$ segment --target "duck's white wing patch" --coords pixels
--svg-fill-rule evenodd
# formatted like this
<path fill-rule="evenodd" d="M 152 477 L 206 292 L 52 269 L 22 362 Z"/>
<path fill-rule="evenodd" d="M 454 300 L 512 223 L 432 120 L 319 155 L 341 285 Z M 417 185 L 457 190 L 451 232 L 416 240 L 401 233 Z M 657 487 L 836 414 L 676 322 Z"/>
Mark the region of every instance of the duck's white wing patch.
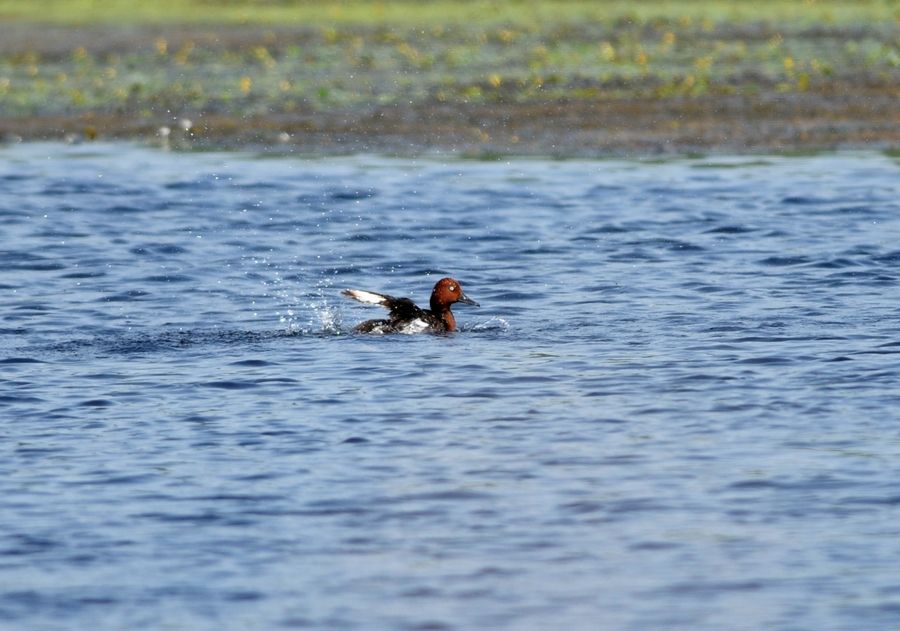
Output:
<path fill-rule="evenodd" d="M 398 329 L 400 333 L 411 334 L 420 333 L 429 329 L 430 325 L 425 321 L 420 318 L 416 318 L 405 323 Z"/>
<path fill-rule="evenodd" d="M 386 306 L 387 297 L 376 293 L 362 290 L 351 289 L 347 289 L 342 292 L 342 294 L 362 303 Z"/>

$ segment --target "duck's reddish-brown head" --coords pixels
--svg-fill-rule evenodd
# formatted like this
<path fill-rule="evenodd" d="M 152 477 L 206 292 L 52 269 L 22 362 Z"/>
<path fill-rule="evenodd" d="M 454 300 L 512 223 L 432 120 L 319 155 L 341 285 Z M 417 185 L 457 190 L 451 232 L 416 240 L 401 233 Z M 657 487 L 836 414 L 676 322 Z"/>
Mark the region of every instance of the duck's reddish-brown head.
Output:
<path fill-rule="evenodd" d="M 430 301 L 430 306 L 433 311 L 440 311 L 457 302 L 470 305 L 479 306 L 477 302 L 466 296 L 457 280 L 448 277 L 442 279 L 437 282 L 433 290 Z"/>
<path fill-rule="evenodd" d="M 457 280 L 448 277 L 438 281 L 434 287 L 430 300 L 430 307 L 432 312 L 441 316 L 446 324 L 449 331 L 455 331 L 455 320 L 450 310 L 450 305 L 458 302 L 464 304 L 479 306 L 477 302 L 468 297 L 463 291 L 460 284 Z"/>

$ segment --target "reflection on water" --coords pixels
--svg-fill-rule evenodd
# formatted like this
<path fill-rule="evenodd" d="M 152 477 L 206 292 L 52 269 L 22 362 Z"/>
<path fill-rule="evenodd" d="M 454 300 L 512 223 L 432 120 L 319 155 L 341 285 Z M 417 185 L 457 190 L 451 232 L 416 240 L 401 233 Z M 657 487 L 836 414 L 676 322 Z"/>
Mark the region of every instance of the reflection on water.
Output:
<path fill-rule="evenodd" d="M 0 457 L 0 618 L 19 628 L 475 628 L 892 629 L 897 622 L 900 552 L 897 533 L 900 379 L 900 182 L 896 160 L 874 154 L 677 160 L 668 162 L 395 160 L 368 156 L 314 160 L 219 153 L 175 154 L 116 144 L 78 147 L 35 144 L 0 148 Z M 481 308 L 455 310 L 462 331 L 450 336 L 360 336 L 352 325 L 379 313 L 339 296 L 348 285 L 426 301 L 436 277 L 457 276 Z"/>

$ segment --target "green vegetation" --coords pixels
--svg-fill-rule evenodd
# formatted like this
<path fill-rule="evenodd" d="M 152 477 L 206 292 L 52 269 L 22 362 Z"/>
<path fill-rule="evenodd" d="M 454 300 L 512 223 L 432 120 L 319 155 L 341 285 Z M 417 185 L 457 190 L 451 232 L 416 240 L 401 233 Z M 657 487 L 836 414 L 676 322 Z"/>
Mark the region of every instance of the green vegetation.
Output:
<path fill-rule="evenodd" d="M 569 0 L 535 2 L 515 1 L 328 2 L 173 0 L 137 3 L 126 0 L 0 0 L 0 116 L 20 117 L 90 113 L 120 114 L 148 120 L 168 111 L 192 116 L 227 115 L 239 118 L 327 110 L 362 111 L 381 106 L 416 108 L 458 104 L 510 105 L 643 99 L 670 99 L 812 93 L 824 96 L 865 91 L 896 99 L 900 94 L 900 2 L 885 0 L 846 2 L 814 0 L 760 0 L 756 2 L 713 2 L 697 0 L 663 0 L 592 2 Z"/>
<path fill-rule="evenodd" d="M 481 0 L 363 1 L 207 0 L 157 0 L 153 2 L 135 2 L 129 0 L 0 0 L 0 18 L 70 24 L 235 23 L 330 26 L 384 24 L 427 27 L 454 24 L 507 25 L 538 28 L 548 22 L 617 21 L 626 19 L 638 22 L 686 20 L 739 23 L 763 20 L 775 23 L 785 21 L 824 24 L 839 24 L 897 20 L 900 13 L 899 3 L 889 0 L 859 0 L 852 2 L 829 0 L 760 0 L 753 2 L 711 2 L 707 0 L 613 0 L 602 2 L 579 0 L 546 0 L 542 2 Z"/>

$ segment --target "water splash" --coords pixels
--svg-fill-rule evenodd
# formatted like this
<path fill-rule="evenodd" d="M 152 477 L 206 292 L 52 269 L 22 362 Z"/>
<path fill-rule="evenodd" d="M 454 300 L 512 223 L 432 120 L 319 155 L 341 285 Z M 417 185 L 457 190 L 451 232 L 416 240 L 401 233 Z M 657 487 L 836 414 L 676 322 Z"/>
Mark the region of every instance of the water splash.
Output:
<path fill-rule="evenodd" d="M 342 333 L 342 313 L 340 309 L 329 304 L 326 298 L 312 305 L 314 317 L 318 317 L 318 332 L 323 333 L 339 335 Z"/>
<path fill-rule="evenodd" d="M 339 308 L 331 304 L 329 299 L 333 292 L 334 282 L 333 278 L 338 271 L 332 270 L 330 274 L 323 275 L 316 281 L 315 288 L 309 306 L 311 311 L 308 326 L 310 332 L 314 332 L 334 334 L 341 334 L 342 313 Z"/>
<path fill-rule="evenodd" d="M 279 322 L 285 334 L 292 335 L 302 333 L 302 327 L 296 322 L 296 313 L 294 309 L 290 308 L 282 312 L 275 312 L 279 317 Z"/>
<path fill-rule="evenodd" d="M 342 333 L 342 313 L 339 307 L 331 303 L 330 298 L 333 293 L 333 277 L 337 272 L 320 277 L 311 291 L 301 292 L 291 284 L 286 283 L 280 273 L 276 270 L 272 279 L 265 283 L 268 290 L 268 296 L 272 298 L 280 305 L 288 305 L 276 312 L 283 333 L 288 335 L 311 334 L 333 334 L 338 335 Z"/>
<path fill-rule="evenodd" d="M 477 323 L 465 328 L 464 330 L 475 331 L 498 331 L 505 332 L 509 330 L 510 326 L 508 321 L 500 317 L 494 316 L 483 322 Z"/>

